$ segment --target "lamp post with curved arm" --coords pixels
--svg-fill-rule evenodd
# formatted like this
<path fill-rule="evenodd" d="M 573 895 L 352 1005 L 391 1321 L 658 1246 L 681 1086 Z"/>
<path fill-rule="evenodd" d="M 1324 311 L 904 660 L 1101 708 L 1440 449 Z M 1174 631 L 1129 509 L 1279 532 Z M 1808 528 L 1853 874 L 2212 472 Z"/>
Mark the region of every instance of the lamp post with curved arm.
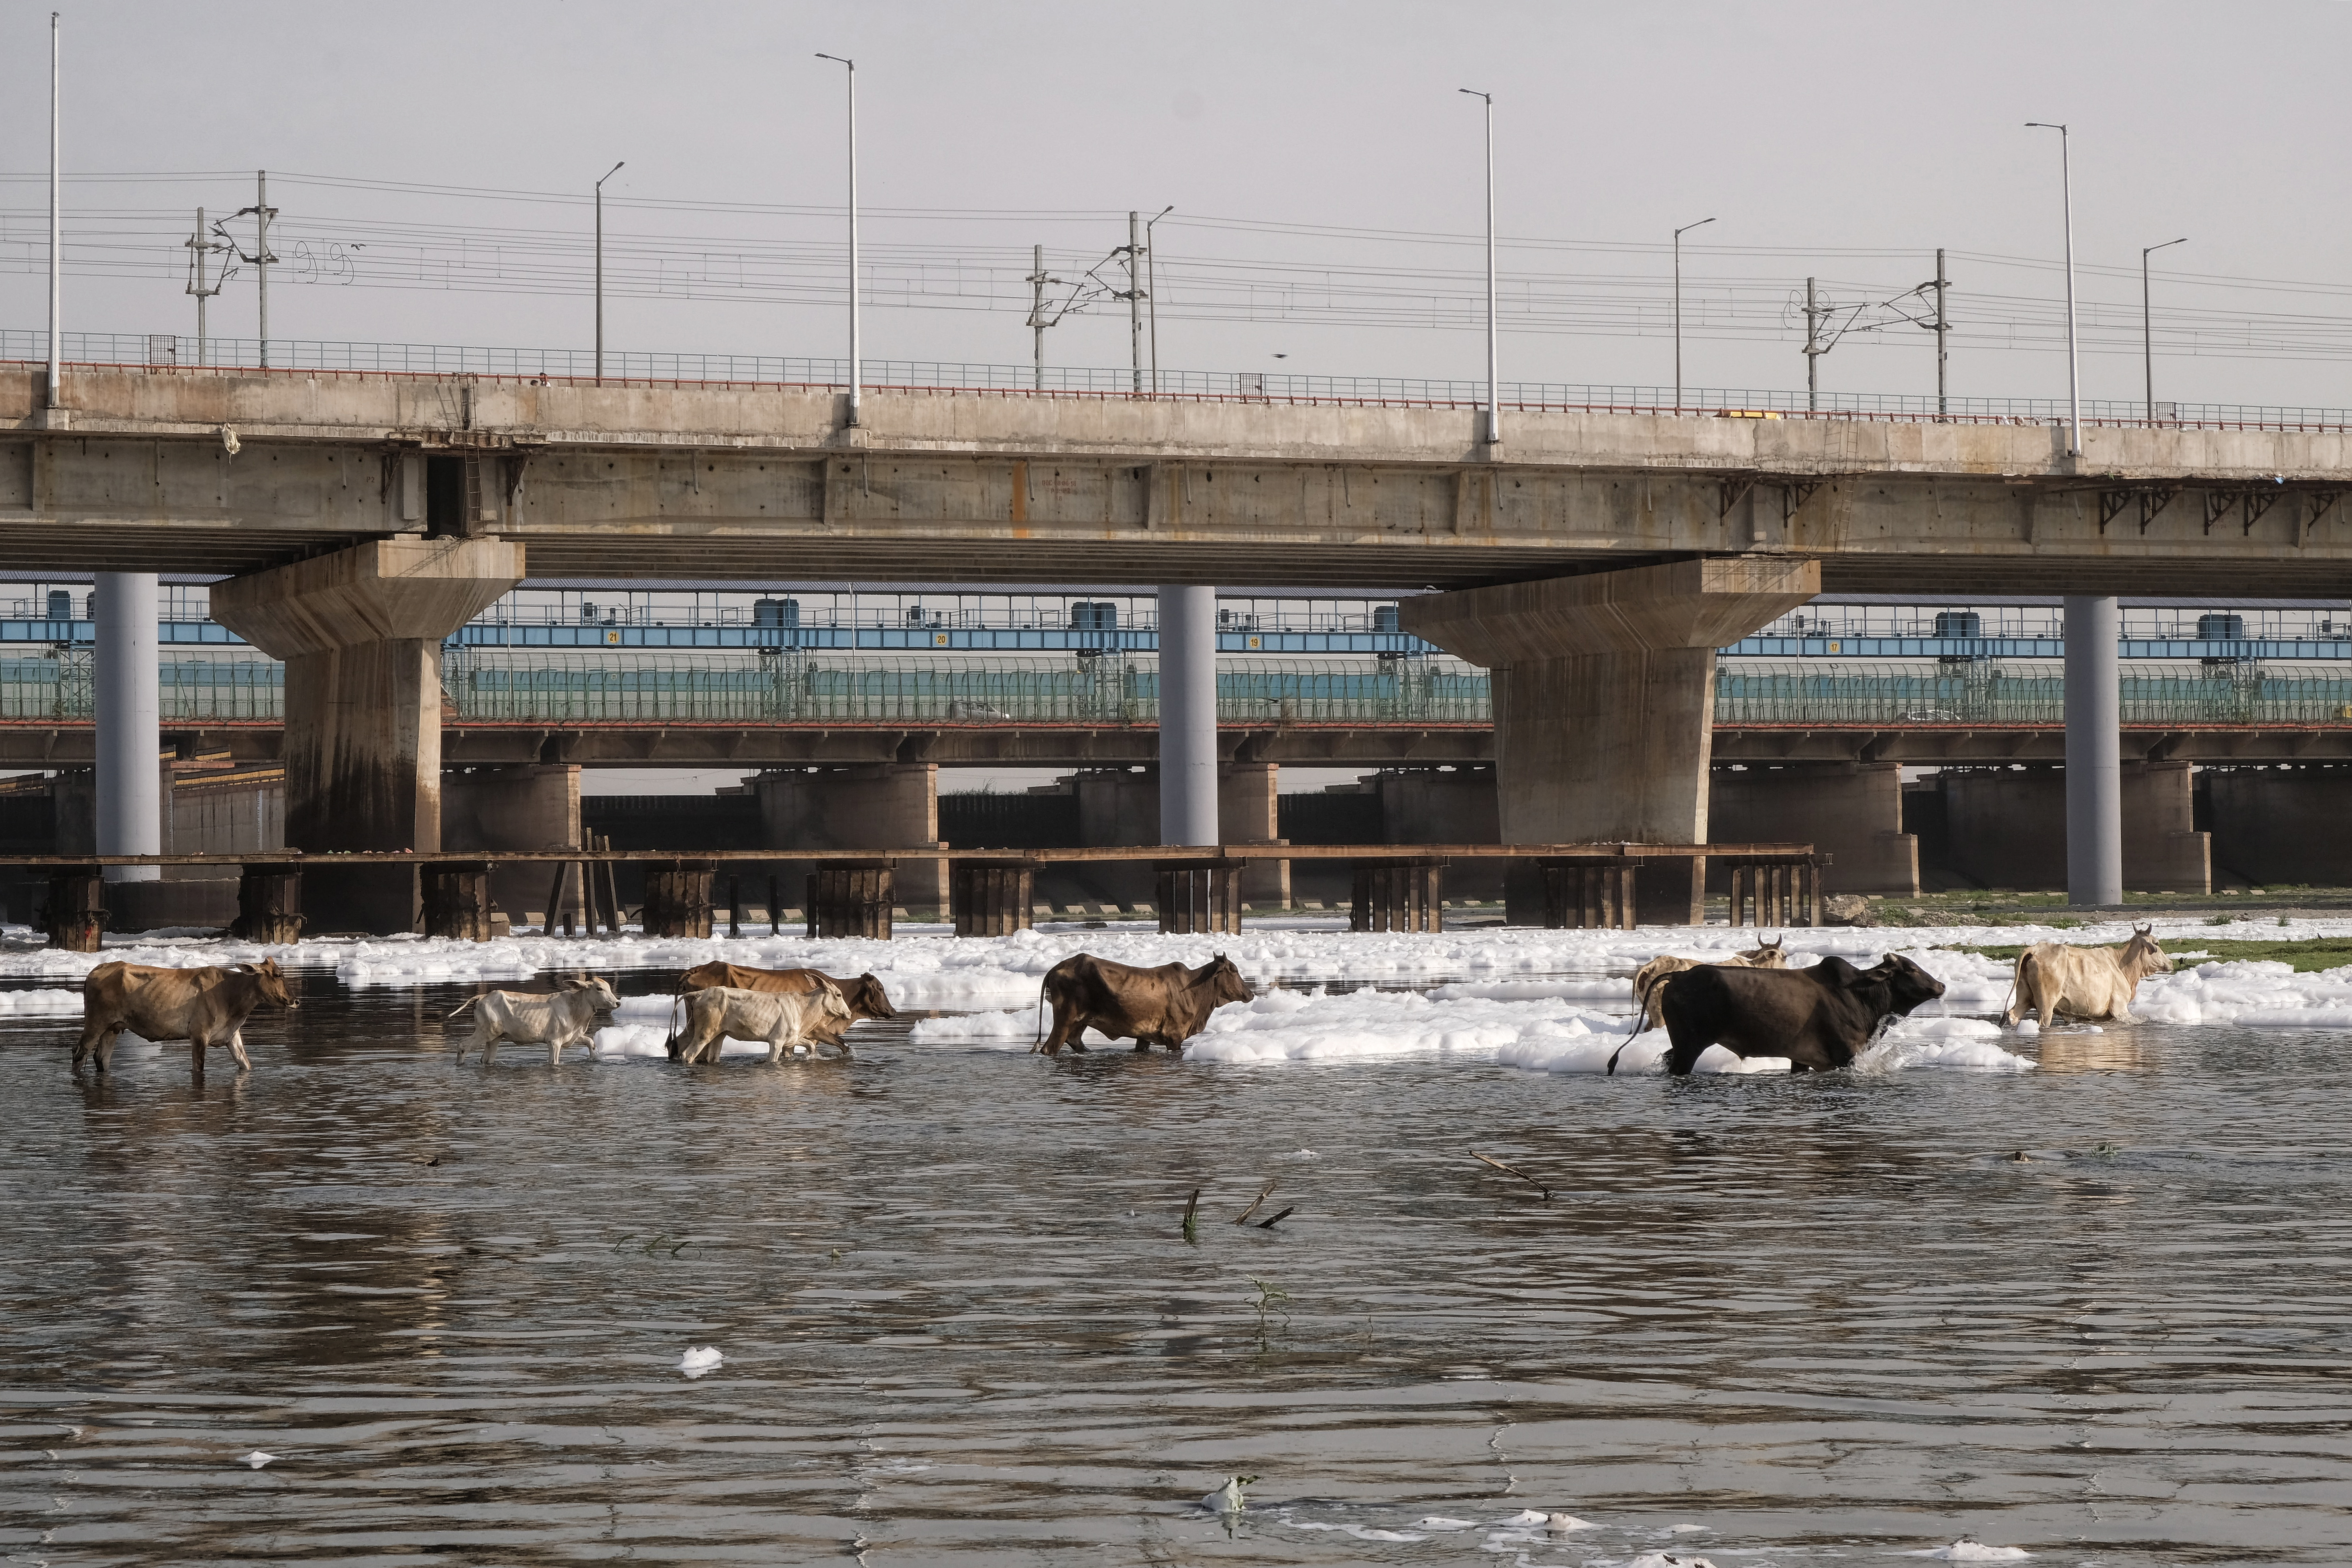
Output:
<path fill-rule="evenodd" d="M 1673 234 L 1674 248 L 1673 321 L 1675 384 L 1674 406 L 1678 413 L 1683 402 L 1680 239 L 1683 234 L 1692 229 L 1717 221 L 1713 216 L 1675 229 Z"/>
<path fill-rule="evenodd" d="M 850 340 L 849 344 L 850 388 L 845 423 L 853 427 L 859 425 L 862 401 L 862 362 L 860 345 L 860 274 L 857 216 L 855 77 L 855 60 L 819 52 L 815 58 L 843 64 L 846 67 Z"/>

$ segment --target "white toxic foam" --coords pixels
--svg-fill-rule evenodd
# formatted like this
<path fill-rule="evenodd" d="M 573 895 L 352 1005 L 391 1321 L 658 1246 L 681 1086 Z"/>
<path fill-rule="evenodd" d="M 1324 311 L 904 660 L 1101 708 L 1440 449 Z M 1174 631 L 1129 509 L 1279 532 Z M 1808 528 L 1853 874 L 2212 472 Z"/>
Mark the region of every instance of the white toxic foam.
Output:
<path fill-rule="evenodd" d="M 687 1349 L 677 1367 L 688 1380 L 700 1378 L 719 1367 L 725 1360 L 724 1355 L 714 1347 Z"/>
<path fill-rule="evenodd" d="M 60 989 L 0 991 L 0 1017 L 25 1017 L 73 1016 L 81 1013 L 83 1000 L 79 991 Z"/>
<path fill-rule="evenodd" d="M 2012 1562 L 2027 1559 L 2032 1554 L 2020 1548 L 1987 1545 L 1965 1537 L 1948 1545 L 1902 1554 L 1959 1563 Z"/>

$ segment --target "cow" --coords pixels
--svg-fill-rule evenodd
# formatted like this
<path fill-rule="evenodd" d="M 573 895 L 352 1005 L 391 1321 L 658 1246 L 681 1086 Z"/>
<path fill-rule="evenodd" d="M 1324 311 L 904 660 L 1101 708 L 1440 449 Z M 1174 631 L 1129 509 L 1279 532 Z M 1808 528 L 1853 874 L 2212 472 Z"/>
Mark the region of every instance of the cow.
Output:
<path fill-rule="evenodd" d="M 690 968 L 681 975 L 678 994 L 714 986 L 774 993 L 818 991 L 829 984 L 839 992 L 847 1009 L 846 1020 L 827 1013 L 812 1023 L 807 1042 L 813 1055 L 822 1044 L 837 1047 L 845 1058 L 853 1055 L 845 1037 L 851 1025 L 859 1020 L 895 1018 L 897 1014 L 877 977 L 869 973 L 847 981 L 808 968 L 764 970 L 715 961 Z"/>
<path fill-rule="evenodd" d="M 84 1027 L 72 1053 L 72 1068 L 78 1072 L 84 1058 L 95 1053 L 97 1072 L 110 1072 L 110 1055 L 124 1029 L 152 1041 L 189 1040 L 193 1070 L 202 1073 L 207 1047 L 226 1044 L 241 1071 L 252 1067 L 240 1037 L 244 1022 L 263 1003 L 291 1009 L 294 1005 L 284 975 L 272 958 L 257 963 L 180 969 L 116 961 L 96 966 L 84 980 Z"/>
<path fill-rule="evenodd" d="M 1643 1018 L 1643 1029 L 1662 1027 L 1663 1016 L 1660 1008 L 1665 982 L 1674 975 L 1699 966 L 1710 964 L 1776 969 L 1786 968 L 1785 936 L 1767 942 L 1746 952 L 1716 957 L 1657 956 L 1641 966 L 1633 976 L 1633 989 Z"/>
<path fill-rule="evenodd" d="M 1775 971 L 1707 964 L 1686 972 L 1665 990 L 1663 1008 L 1671 1043 L 1665 1062 L 1670 1075 L 1688 1075 L 1706 1047 L 1720 1043 L 1741 1057 L 1786 1057 L 1795 1071 L 1828 1071 L 1849 1065 L 1884 1023 L 1944 994 L 1944 986 L 1913 962 L 1892 954 L 1866 971 L 1833 955 L 1811 967 Z M 1608 1062 L 1612 1074 L 1623 1047 Z"/>
<path fill-rule="evenodd" d="M 620 1001 L 608 981 L 599 978 L 562 980 L 553 994 L 494 990 L 473 997 L 446 1016 L 454 1017 L 470 1008 L 478 1008 L 472 1034 L 458 1046 L 456 1065 L 462 1065 L 468 1049 L 480 1047 L 485 1068 L 494 1064 L 496 1046 L 502 1039 L 519 1044 L 547 1044 L 551 1066 L 560 1065 L 562 1048 L 571 1044 L 592 1045 L 596 1016 L 616 1009 Z"/>
<path fill-rule="evenodd" d="M 685 995 L 686 1027 L 670 1047 L 671 1058 L 688 1064 L 718 1062 L 726 1037 L 763 1041 L 770 1047 L 770 1065 L 778 1064 L 791 1046 L 805 1042 L 814 1026 L 831 1019 L 845 1029 L 852 1017 L 840 990 L 829 983 L 816 991 L 774 992 L 720 986 L 704 987 Z"/>
<path fill-rule="evenodd" d="M 2155 941 L 2151 926 L 2136 926 L 2130 941 L 2122 947 L 2079 947 L 2049 942 L 2027 947 L 2015 963 L 2011 1002 L 2003 1016 L 2003 1025 L 2014 1026 L 2026 1013 L 2037 1013 L 2040 1026 L 2046 1028 L 2056 1015 L 2086 1021 L 2131 1022 L 2137 984 L 2150 973 L 2170 973 L 2175 965 Z"/>
<path fill-rule="evenodd" d="M 1145 969 L 1079 953 L 1057 963 L 1041 981 L 1040 1008 L 1051 1007 L 1052 1029 L 1033 1044 L 1032 1052 L 1055 1055 L 1066 1044 L 1081 1054 L 1087 1049 L 1081 1037 L 1089 1026 L 1112 1038 L 1133 1037 L 1138 1051 L 1148 1051 L 1155 1042 L 1173 1053 L 1202 1029 L 1210 1014 L 1223 1004 L 1252 1000 L 1255 994 L 1229 959 L 1220 952 L 1199 969 L 1175 963 Z"/>

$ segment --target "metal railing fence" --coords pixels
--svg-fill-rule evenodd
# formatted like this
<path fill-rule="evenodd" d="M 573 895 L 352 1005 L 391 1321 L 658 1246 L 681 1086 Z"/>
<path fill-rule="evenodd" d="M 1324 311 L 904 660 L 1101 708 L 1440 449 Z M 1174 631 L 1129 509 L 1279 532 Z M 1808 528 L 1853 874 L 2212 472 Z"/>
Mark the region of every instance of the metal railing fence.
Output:
<path fill-rule="evenodd" d="M 1483 382 L 1450 379 L 1161 370 L 1156 394 L 1136 394 L 1130 367 L 1048 367 L 1040 380 L 1033 365 L 867 359 L 863 362 L 864 384 L 871 388 L 1323 405 L 1476 407 L 1485 401 Z M 2067 419 L 2066 400 L 2044 397 L 1949 397 L 1906 394 L 1822 393 L 1814 409 L 1802 391 L 1685 387 L 1678 400 L 1673 388 L 1631 384 L 1506 383 L 1497 389 L 1502 404 L 1526 412 L 1550 409 L 1885 420 L 2049 425 Z M 595 374 L 592 350 L 271 339 L 270 369 L 278 372 L 587 381 Z M 607 350 L 606 383 L 846 387 L 848 363 L 840 358 Z M 2352 429 L 2352 410 L 2311 406 L 2170 403 L 2151 411 L 2138 400 L 2087 399 L 2081 405 L 2086 424 L 2200 428 Z M 70 365 L 181 370 L 258 368 L 258 340 L 210 338 L 202 367 L 195 363 L 194 339 L 166 333 L 64 333 L 64 360 Z M 40 330 L 0 330 L 0 362 L 45 361 L 47 333 Z"/>
<path fill-rule="evenodd" d="M 933 660 L 791 655 L 723 661 L 688 654 L 511 653 L 458 648 L 444 655 L 445 715 L 453 721 L 569 724 L 686 723 L 1156 724 L 1158 712 L 1157 661 L 1109 655 L 1094 658 Z M 2063 676 L 2053 667 L 1816 664 L 1743 662 L 1718 670 L 1715 713 L 1718 726 L 2063 725 Z M 1219 665 L 1219 719 L 1229 723 L 1482 724 L 1492 722 L 1490 674 L 1452 659 L 1339 660 L 1223 658 Z M 2352 679 L 2247 662 L 2126 673 L 2120 681 L 2125 724 L 2352 725 Z M 190 660 L 162 665 L 161 712 L 165 723 L 273 721 L 283 717 L 283 667 L 267 660 Z M 88 722 L 95 710 L 89 650 L 72 649 L 0 659 L 0 721 Z"/>

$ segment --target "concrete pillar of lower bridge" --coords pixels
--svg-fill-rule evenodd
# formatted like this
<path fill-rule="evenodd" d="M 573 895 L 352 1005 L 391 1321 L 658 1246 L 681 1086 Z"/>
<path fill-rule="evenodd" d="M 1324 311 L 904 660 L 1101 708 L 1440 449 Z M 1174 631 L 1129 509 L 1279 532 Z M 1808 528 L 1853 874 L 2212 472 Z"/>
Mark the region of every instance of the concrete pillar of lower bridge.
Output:
<path fill-rule="evenodd" d="M 286 839 L 289 847 L 310 852 L 441 848 L 441 641 L 509 591 L 523 576 L 523 546 L 496 540 L 445 540 L 404 536 L 370 542 L 214 585 L 212 617 L 285 665 Z M 354 929 L 386 934 L 412 930 L 416 920 L 415 875 L 408 867 L 307 871 L 302 898 L 311 932 Z"/>
<path fill-rule="evenodd" d="M 1807 603 L 1821 591 L 1818 563 L 1777 557 L 1729 557 L 1460 591 L 1405 600 L 1400 606 L 1402 628 L 1493 672 L 1499 829 L 1505 843 L 1706 843 L 1716 650 Z M 1700 918 L 1703 861 L 1645 865 L 1639 891 L 1643 921 L 1684 924 Z"/>
<path fill-rule="evenodd" d="M 2352 767 L 2337 763 L 2205 769 L 2202 775 L 2211 824 L 2211 860 L 2223 870 L 2255 886 L 2345 887 L 2352 884 L 2352 837 L 2344 827 L 2352 817 Z"/>
<path fill-rule="evenodd" d="M 2069 886 L 2071 796 L 2065 770 L 2042 768 L 1950 770 L 1941 774 L 1949 869 L 1984 888 L 2053 891 Z M 2211 890 L 2212 835 L 2194 828 L 2193 768 L 2184 762 L 2133 763 L 2119 766 L 2117 786 L 2122 886 L 2132 890 L 2200 894 Z"/>
<path fill-rule="evenodd" d="M 2066 882 L 2069 904 L 2100 906 L 2120 903 L 2126 877 L 2120 763 L 2118 604 L 2115 597 L 2068 595 L 2063 600 L 2065 641 L 2064 682 L 2066 835 Z"/>
<path fill-rule="evenodd" d="M 572 764 L 527 764 L 447 771 L 442 779 L 441 847 L 449 851 L 584 848 L 579 765 Z M 513 924 L 525 923 L 527 912 L 543 906 L 553 874 L 544 863 L 531 862 L 498 868 L 490 873 L 490 898 Z"/>
<path fill-rule="evenodd" d="M 96 645 L 93 669 L 96 745 L 95 840 L 99 855 L 122 855 L 165 852 L 160 773 L 158 576 L 152 573 L 98 573 L 95 582 Z M 160 880 L 163 872 L 157 866 L 109 866 L 103 874 L 109 884 Z"/>
<path fill-rule="evenodd" d="M 1210 587 L 1164 586 L 1159 590 L 1159 714 L 1160 844 L 1202 846 L 1216 843 L 1219 831 L 1215 590 Z"/>
<path fill-rule="evenodd" d="M 939 834 L 936 763 L 908 763 L 778 771 L 763 773 L 750 781 L 760 799 L 763 846 L 780 850 L 945 849 Z M 925 857 L 898 858 L 893 879 L 893 903 L 913 920 L 943 919 L 948 904 L 948 860 Z M 801 905 L 813 862 L 795 863 L 781 855 L 782 899 L 788 908 Z"/>
<path fill-rule="evenodd" d="M 1917 837 L 1902 830 L 1901 766 L 1891 763 L 1801 763 L 1782 765 L 1715 769 L 1711 778 L 1709 824 L 1713 837 L 1727 842 L 1810 842 L 1833 858 L 1824 874 L 1824 886 L 1831 891 L 1916 896 L 1920 889 Z M 1713 880 L 1716 890 L 1727 890 L 1727 870 Z"/>

